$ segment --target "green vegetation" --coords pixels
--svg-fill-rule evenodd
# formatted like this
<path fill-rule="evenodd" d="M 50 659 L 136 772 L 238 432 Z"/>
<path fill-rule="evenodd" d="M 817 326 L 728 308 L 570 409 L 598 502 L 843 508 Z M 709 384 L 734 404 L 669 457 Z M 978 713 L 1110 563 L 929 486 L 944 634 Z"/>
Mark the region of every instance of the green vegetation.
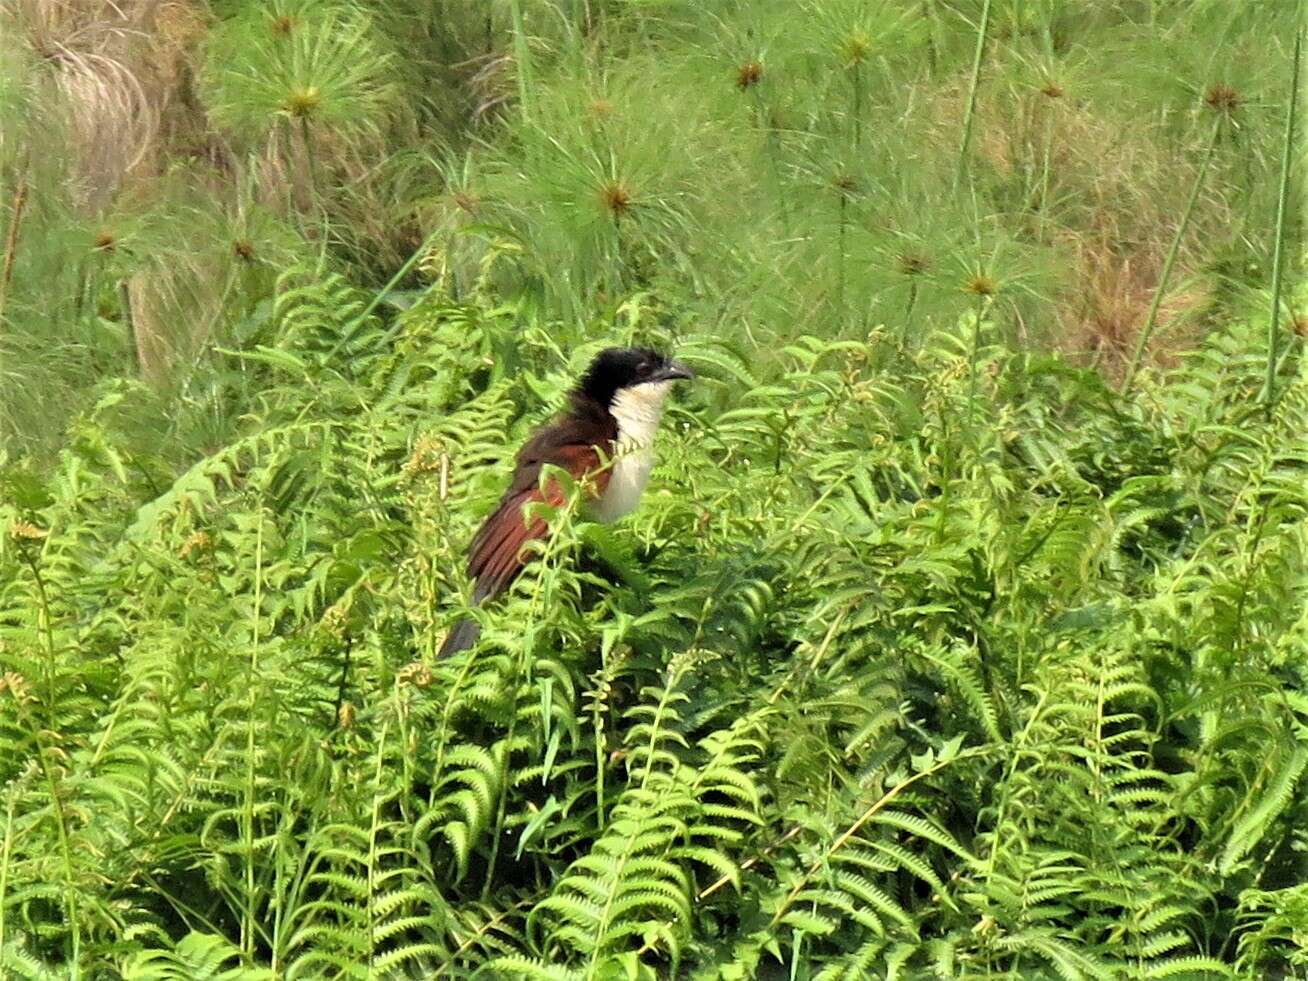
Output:
<path fill-rule="evenodd" d="M 18 0 L 0 6 L 0 833 L 0 975 L 6 978 L 528 977 L 533 978 L 1308 977 L 1308 278 L 1304 277 L 1300 27 L 1295 0 L 874 0 L 314 2 L 307 0 Z M 637 513 L 611 528 L 586 522 L 576 500 L 556 514 L 535 568 L 488 609 L 477 649 L 440 662 L 433 655 L 464 607 L 463 550 L 505 481 L 514 450 L 600 346 L 630 341 L 674 351 L 702 376 L 668 412 L 652 487 Z"/>

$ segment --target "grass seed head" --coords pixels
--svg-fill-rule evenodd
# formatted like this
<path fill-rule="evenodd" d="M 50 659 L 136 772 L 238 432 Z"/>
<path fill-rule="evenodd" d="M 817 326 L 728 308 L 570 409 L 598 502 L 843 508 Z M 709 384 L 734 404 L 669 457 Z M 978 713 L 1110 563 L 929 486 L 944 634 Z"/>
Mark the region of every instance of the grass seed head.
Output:
<path fill-rule="evenodd" d="M 980 297 L 992 297 L 998 292 L 998 284 L 994 278 L 983 273 L 979 273 L 970 277 L 964 284 L 964 291 L 972 295 Z"/>
<path fill-rule="evenodd" d="M 1204 96 L 1204 104 L 1213 111 L 1227 115 L 1232 114 L 1239 109 L 1241 102 L 1240 96 L 1236 89 L 1226 83 L 1218 83 L 1209 87 Z"/>
<path fill-rule="evenodd" d="M 744 91 L 758 84 L 761 80 L 763 73 L 763 64 L 756 60 L 751 60 L 744 63 L 737 68 L 736 85 L 740 90 Z"/>
<path fill-rule="evenodd" d="M 602 185 L 599 191 L 600 204 L 616 218 L 627 212 L 632 205 L 632 196 L 628 187 L 621 180 L 615 180 Z"/>
<path fill-rule="evenodd" d="M 321 103 L 322 99 L 320 91 L 317 86 L 306 86 L 292 89 L 288 94 L 283 104 L 283 109 L 291 116 L 297 118 L 312 117 Z"/>
<path fill-rule="evenodd" d="M 479 198 L 475 195 L 465 191 L 454 191 L 451 195 L 451 199 L 458 208 L 469 214 L 475 214 L 479 206 L 480 202 Z"/>
<path fill-rule="evenodd" d="M 280 37 L 287 37 L 292 34 L 298 23 L 297 19 L 293 16 L 284 14 L 273 18 L 271 22 L 271 30 L 274 35 Z"/>
<path fill-rule="evenodd" d="M 873 45 L 871 37 L 865 31 L 853 31 L 842 38 L 838 47 L 840 57 L 846 68 L 853 68 L 865 62 L 872 52 Z"/>
<path fill-rule="evenodd" d="M 117 237 L 112 231 L 106 229 L 102 229 L 96 233 L 93 243 L 93 247 L 95 251 L 106 252 L 112 252 L 116 249 Z"/>
<path fill-rule="evenodd" d="M 253 262 L 255 251 L 253 243 L 247 239 L 239 239 L 234 242 L 232 247 L 233 255 L 242 262 L 249 263 Z"/>
<path fill-rule="evenodd" d="M 929 257 L 921 253 L 905 252 L 897 256 L 895 262 L 896 271 L 905 276 L 913 277 L 924 274 L 930 268 L 931 262 Z"/>

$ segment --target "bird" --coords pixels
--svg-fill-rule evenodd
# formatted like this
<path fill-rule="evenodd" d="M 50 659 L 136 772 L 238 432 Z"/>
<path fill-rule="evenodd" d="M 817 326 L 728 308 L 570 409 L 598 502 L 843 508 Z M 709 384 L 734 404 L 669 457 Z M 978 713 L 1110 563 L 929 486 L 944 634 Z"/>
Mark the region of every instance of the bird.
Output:
<path fill-rule="evenodd" d="M 653 445 L 666 397 L 675 381 L 695 379 L 694 373 L 682 363 L 645 347 L 608 347 L 597 354 L 570 393 L 566 409 L 547 424 L 536 429 L 518 452 L 510 486 L 470 543 L 467 571 L 474 585 L 470 601 L 474 607 L 502 593 L 521 572 L 530 556 L 523 553 L 529 542 L 545 537 L 548 527 L 544 517 L 524 515 L 524 506 L 544 502 L 556 508 L 565 502 L 565 490 L 556 479 L 540 480 L 544 466 L 558 466 L 586 488 L 588 515 L 606 524 L 616 521 L 637 507 L 653 466 Z M 475 644 L 481 630 L 477 621 L 465 618 L 454 624 L 437 657 L 445 657 Z"/>

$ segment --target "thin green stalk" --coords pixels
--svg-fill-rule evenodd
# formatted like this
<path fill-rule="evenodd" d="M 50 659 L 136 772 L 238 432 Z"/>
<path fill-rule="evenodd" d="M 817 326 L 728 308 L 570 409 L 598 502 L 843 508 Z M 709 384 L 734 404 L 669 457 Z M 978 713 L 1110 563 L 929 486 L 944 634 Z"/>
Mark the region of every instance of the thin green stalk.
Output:
<path fill-rule="evenodd" d="M 1040 241 L 1049 242 L 1048 228 L 1049 220 L 1049 203 L 1053 134 L 1054 127 L 1052 113 L 1046 114 L 1045 123 L 1045 135 L 1042 158 L 1042 164 L 1040 198 Z"/>
<path fill-rule="evenodd" d="M 612 212 L 613 230 L 613 253 L 610 268 L 611 277 L 609 286 L 610 294 L 616 296 L 621 295 L 622 290 L 624 263 L 622 244 L 621 211 L 613 208 Z"/>
<path fill-rule="evenodd" d="M 918 298 L 919 286 L 915 277 L 909 280 L 909 293 L 899 338 L 899 345 L 902 350 L 906 349 L 911 330 L 912 320 Z"/>
<path fill-rule="evenodd" d="M 991 9 L 991 0 L 985 0 L 977 33 L 977 40 L 969 85 L 968 100 L 963 123 L 963 130 L 956 172 L 956 185 L 960 182 L 966 168 L 974 120 L 977 95 Z"/>
<path fill-rule="evenodd" d="M 142 375 L 144 368 L 142 354 L 138 340 L 133 312 L 129 285 L 127 279 L 122 279 L 118 284 L 122 314 L 125 327 L 126 336 L 131 354 L 133 365 L 138 375 Z"/>
<path fill-rule="evenodd" d="M 15 810 L 20 781 L 16 780 L 10 783 L 6 812 L 6 819 L 4 830 L 3 846 L 0 850 L 0 968 L 4 967 L 3 960 L 5 946 L 6 908 L 6 899 L 15 821 Z"/>
<path fill-rule="evenodd" d="M 64 805 L 64 795 L 49 758 L 55 751 L 55 747 L 48 744 L 47 729 L 30 716 L 23 703 L 15 699 L 20 719 L 31 730 L 36 748 L 36 759 L 46 783 L 57 827 L 66 880 L 65 888 L 62 892 L 62 899 L 66 910 L 68 926 L 71 934 L 71 972 L 68 976 L 74 981 L 80 977 L 81 933 L 77 896 L 73 875 L 72 849 L 69 832 L 69 818 Z"/>
<path fill-rule="evenodd" d="M 22 700 L 14 693 L 13 701 L 18 707 L 20 717 L 31 729 L 37 748 L 37 758 L 48 788 L 58 828 L 62 856 L 68 881 L 64 896 L 72 942 L 72 978 L 80 976 L 80 958 L 81 938 L 68 828 L 68 819 L 58 781 L 47 757 L 51 747 L 47 746 L 47 732 L 57 732 L 56 712 L 57 692 L 56 650 L 49 596 L 40 568 L 40 560 L 30 547 L 22 547 L 19 552 L 31 570 L 37 594 L 38 618 L 38 633 L 45 642 L 46 680 L 45 724 L 41 725 L 29 716 Z"/>
<path fill-rule="evenodd" d="M 26 180 L 20 179 L 16 189 L 11 208 L 11 218 L 7 234 L 2 268 L 0 268 L 0 320 L 2 320 L 9 286 L 11 282 L 16 255 L 20 228 L 28 191 Z"/>
<path fill-rule="evenodd" d="M 547 574 L 543 574 L 533 591 L 529 617 L 515 658 L 508 686 L 512 703 L 512 708 L 504 743 L 505 748 L 498 766 L 498 797 L 496 815 L 481 898 L 484 902 L 489 896 L 494 880 L 507 812 L 510 777 L 509 773 L 519 715 L 518 702 L 524 677 L 529 685 L 531 680 L 531 664 L 528 658 L 529 650 L 534 646 L 535 636 L 534 625 L 539 624 L 544 604 L 542 594 L 548 589 Z M 551 530 L 539 560 L 542 570 L 548 570 L 559 549 L 560 541 L 560 529 L 556 528 Z"/>
<path fill-rule="evenodd" d="M 22 548 L 19 552 L 31 570 L 37 595 L 38 633 L 45 643 L 46 649 L 46 708 L 48 715 L 48 725 L 51 731 L 57 731 L 56 710 L 57 692 L 56 649 L 49 597 L 41 571 L 39 558 L 27 548 Z"/>
<path fill-rule="evenodd" d="M 1145 324 L 1140 333 L 1121 388 L 1121 395 L 1128 395 L 1138 371 L 1146 348 L 1156 327 L 1158 314 L 1162 299 L 1166 292 L 1169 279 L 1211 161 L 1215 152 L 1223 120 L 1220 115 L 1215 124 L 1178 227 L 1164 262 L 1159 281 Z"/>
<path fill-rule="evenodd" d="M 512 712 L 504 742 L 505 748 L 497 768 L 498 792 L 497 807 L 490 854 L 487 861 L 486 875 L 481 893 L 482 902 L 488 899 L 494 880 L 507 812 L 511 762 L 519 713 L 518 702 L 522 678 L 526 670 L 525 657 L 528 644 L 525 638 L 534 635 L 528 634 L 524 638 L 514 662 L 509 688 L 511 694 Z"/>
<path fill-rule="evenodd" d="M 379 732 L 368 841 L 367 896 L 367 952 L 369 975 L 373 975 L 374 959 L 378 951 L 377 926 L 378 921 L 377 898 L 380 888 L 379 872 L 383 863 L 380 849 L 378 844 L 383 824 L 383 806 L 386 798 L 381 792 L 384 776 L 386 759 L 385 754 L 387 734 L 390 722 L 386 719 Z"/>
<path fill-rule="evenodd" d="M 594 744 L 596 775 L 595 784 L 597 829 L 602 832 L 605 826 L 605 761 L 607 753 L 607 741 L 603 715 L 606 700 L 610 690 L 611 679 L 609 661 L 614 652 L 607 642 L 601 649 L 601 669 L 597 676 L 596 689 L 591 708 L 594 734 Z"/>
<path fill-rule="evenodd" d="M 513 41 L 520 109 L 523 125 L 529 125 L 531 116 L 529 97 L 531 89 L 531 72 L 530 55 L 525 32 L 521 6 L 521 0 L 511 0 L 511 14 L 513 26 Z"/>
<path fill-rule="evenodd" d="M 573 21 L 578 25 L 582 36 L 588 36 L 593 30 L 592 18 L 589 0 L 573 0 Z"/>
<path fill-rule="evenodd" d="M 88 270 L 88 261 L 94 262 L 83 257 L 77 264 L 75 274 L 74 320 L 80 322 L 83 316 L 83 311 L 86 304 L 86 297 L 90 274 Z"/>
<path fill-rule="evenodd" d="M 978 380 L 978 366 L 981 337 L 982 323 L 986 305 L 986 298 L 978 295 L 975 309 L 970 356 L 968 407 L 968 431 L 973 427 L 977 384 Z"/>
<path fill-rule="evenodd" d="M 940 466 L 939 488 L 935 542 L 939 543 L 945 540 L 948 522 L 952 509 L 954 466 L 957 446 L 955 436 L 950 430 L 951 413 L 945 400 L 942 398 L 937 401 L 937 416 L 940 428 L 939 446 Z"/>
<path fill-rule="evenodd" d="M 98 316 L 98 311 L 101 290 L 104 282 L 107 262 L 106 252 L 97 248 L 91 254 L 89 264 L 89 270 L 82 285 L 84 296 L 80 307 L 86 322 L 93 324 Z"/>
<path fill-rule="evenodd" d="M 852 97 L 853 101 L 852 108 L 854 130 L 854 145 L 856 150 L 861 147 L 862 129 L 862 104 L 863 90 L 861 66 L 861 62 L 856 61 L 852 67 L 853 78 L 852 82 L 853 88 Z"/>
<path fill-rule="evenodd" d="M 774 189 L 780 205 L 780 215 L 787 234 L 789 234 L 789 211 L 783 189 L 780 161 L 780 149 L 775 132 L 767 116 L 764 104 L 758 90 L 758 85 L 751 86 L 758 122 L 766 134 L 767 152 L 774 183 Z"/>
<path fill-rule="evenodd" d="M 263 550 L 263 512 L 260 504 L 256 532 L 255 570 L 252 638 L 246 683 L 248 691 L 246 757 L 242 827 L 245 881 L 245 891 L 241 920 L 241 938 L 243 957 L 247 964 L 253 964 L 256 925 L 254 916 L 255 896 L 255 857 L 254 834 L 255 784 L 255 740 L 257 700 L 257 683 L 261 617 Z"/>
<path fill-rule="evenodd" d="M 1292 70 L 1284 130 L 1282 164 L 1277 206 L 1271 293 L 1271 306 L 1268 328 L 1266 373 L 1262 397 L 1269 419 L 1274 405 L 1277 339 L 1282 281 L 1282 262 L 1293 150 L 1296 106 L 1300 72 L 1303 30 L 1299 28 L 1296 32 Z"/>
<path fill-rule="evenodd" d="M 310 204 L 315 205 L 318 199 L 318 185 L 316 159 L 310 121 L 308 115 L 301 115 L 300 120 L 300 131 L 305 155 Z"/>
<path fill-rule="evenodd" d="M 776 927 L 792 905 L 823 868 L 830 868 L 831 857 L 853 839 L 866 824 L 912 785 L 960 761 L 989 755 L 995 750 L 990 745 L 966 749 L 952 757 L 938 761 L 928 768 L 907 778 L 887 791 L 877 800 L 863 811 L 857 819 L 839 835 L 829 847 L 823 849 L 803 873 L 774 913 L 770 926 Z"/>
<path fill-rule="evenodd" d="M 349 336 L 353 327 L 363 322 L 389 294 L 402 279 L 407 276 L 429 250 L 431 246 L 440 235 L 444 234 L 443 230 L 437 230 L 428 236 L 401 266 L 386 284 L 373 297 L 348 326 L 344 333 Z"/>
<path fill-rule="evenodd" d="M 351 665 L 351 661 L 353 638 L 347 635 L 344 645 L 344 654 L 342 662 L 341 672 L 338 682 L 338 689 L 332 717 L 330 724 L 340 728 L 340 712 L 344 703 Z"/>
<path fill-rule="evenodd" d="M 37 747 L 37 758 L 49 792 L 59 834 L 60 846 L 67 878 L 67 887 L 63 897 L 67 913 L 72 945 L 72 976 L 75 980 L 80 974 L 81 939 L 77 895 L 73 880 L 72 851 L 69 838 L 68 820 L 59 783 L 47 757 L 51 750 L 47 743 L 47 733 L 57 731 L 58 727 L 55 721 L 57 693 L 56 650 L 48 592 L 40 572 L 39 559 L 25 548 L 19 550 L 31 569 L 37 591 L 38 611 L 38 632 L 46 644 L 46 724 L 42 725 L 30 717 L 21 699 L 14 693 L 13 698 L 23 722 L 29 726 Z M 6 835 L 4 868 L 7 874 L 9 841 L 7 829 Z M 6 827 L 12 826 L 12 815 Z"/>
<path fill-rule="evenodd" d="M 846 268 L 846 233 L 848 202 L 848 196 L 842 188 L 839 192 L 838 240 L 838 249 L 837 314 L 843 327 L 845 308 Z"/>
<path fill-rule="evenodd" d="M 296 185 L 294 165 L 293 132 L 289 116 L 282 115 L 279 128 L 284 140 L 284 154 L 287 168 L 286 193 L 286 212 L 288 220 L 296 219 L 302 234 L 304 233 L 303 223 L 299 220 L 298 211 L 295 200 L 296 194 Z"/>

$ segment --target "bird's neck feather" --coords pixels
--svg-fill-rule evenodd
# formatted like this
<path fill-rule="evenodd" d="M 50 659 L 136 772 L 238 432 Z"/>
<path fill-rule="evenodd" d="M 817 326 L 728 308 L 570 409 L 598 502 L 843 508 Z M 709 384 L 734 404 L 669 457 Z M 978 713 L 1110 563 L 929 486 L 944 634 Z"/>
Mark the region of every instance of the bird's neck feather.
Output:
<path fill-rule="evenodd" d="M 614 395 L 609 409 L 617 424 L 619 444 L 629 448 L 644 448 L 652 446 L 662 413 L 664 400 L 670 387 L 670 381 L 646 383 L 619 389 Z"/>

